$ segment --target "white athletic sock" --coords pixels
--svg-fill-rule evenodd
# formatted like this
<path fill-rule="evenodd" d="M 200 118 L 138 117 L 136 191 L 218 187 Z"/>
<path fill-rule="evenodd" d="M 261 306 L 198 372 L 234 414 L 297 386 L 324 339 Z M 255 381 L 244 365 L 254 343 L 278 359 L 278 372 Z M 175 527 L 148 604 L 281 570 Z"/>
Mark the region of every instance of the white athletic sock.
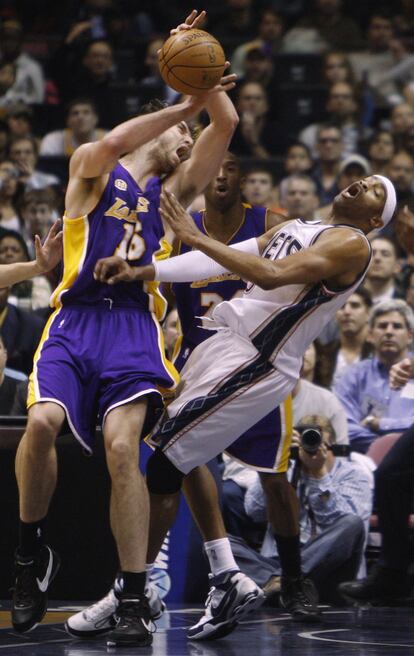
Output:
<path fill-rule="evenodd" d="M 234 558 L 228 538 L 222 538 L 203 543 L 209 561 L 211 573 L 215 576 L 231 570 L 238 570 L 239 568 Z"/>
<path fill-rule="evenodd" d="M 146 563 L 145 567 L 146 575 L 146 585 L 150 584 L 149 583 L 151 574 L 154 568 L 154 563 Z"/>

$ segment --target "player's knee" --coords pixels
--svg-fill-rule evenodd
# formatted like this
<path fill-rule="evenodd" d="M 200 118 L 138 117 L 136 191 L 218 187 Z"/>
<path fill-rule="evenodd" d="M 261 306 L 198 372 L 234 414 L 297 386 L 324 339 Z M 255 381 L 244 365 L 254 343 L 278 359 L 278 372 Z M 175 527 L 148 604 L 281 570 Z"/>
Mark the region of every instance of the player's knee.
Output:
<path fill-rule="evenodd" d="M 153 494 L 173 494 L 179 492 L 181 488 L 184 474 L 179 470 L 175 466 L 164 454 L 161 449 L 156 449 L 154 453 L 150 458 L 147 465 L 146 477 L 147 485 L 149 492 Z"/>
<path fill-rule="evenodd" d="M 63 417 L 61 417 L 59 413 L 56 413 L 45 405 L 41 404 L 37 404 L 31 408 L 29 416 L 26 434 L 26 441 L 37 444 L 39 448 L 46 446 L 54 442 L 63 422 Z"/>

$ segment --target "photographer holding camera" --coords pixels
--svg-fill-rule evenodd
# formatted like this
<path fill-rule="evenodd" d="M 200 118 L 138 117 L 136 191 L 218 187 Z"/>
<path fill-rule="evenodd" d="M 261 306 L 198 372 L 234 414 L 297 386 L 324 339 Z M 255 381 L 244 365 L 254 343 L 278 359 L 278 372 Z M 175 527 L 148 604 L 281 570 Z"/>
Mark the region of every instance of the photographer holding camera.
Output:
<path fill-rule="evenodd" d="M 313 581 L 323 601 L 340 604 L 340 598 L 336 591 L 337 585 L 348 578 L 350 571 L 356 576 L 361 562 L 372 506 L 371 482 L 367 473 L 344 456 L 346 447 L 335 445 L 335 433 L 329 420 L 325 416 L 309 415 L 303 417 L 296 427 L 293 440 L 295 460 L 290 469 L 290 476 L 297 479 L 297 491 L 300 502 L 300 533 L 302 564 L 305 575 Z M 232 549 L 240 569 L 268 591 L 276 591 L 275 578 L 281 575 L 280 565 L 275 542 L 272 535 L 268 529 L 260 554 L 251 549 L 240 538 L 231 538 Z M 245 499 L 245 511 L 255 522 L 263 521 L 266 517 L 266 501 L 258 475 L 257 480 L 247 491 Z"/>

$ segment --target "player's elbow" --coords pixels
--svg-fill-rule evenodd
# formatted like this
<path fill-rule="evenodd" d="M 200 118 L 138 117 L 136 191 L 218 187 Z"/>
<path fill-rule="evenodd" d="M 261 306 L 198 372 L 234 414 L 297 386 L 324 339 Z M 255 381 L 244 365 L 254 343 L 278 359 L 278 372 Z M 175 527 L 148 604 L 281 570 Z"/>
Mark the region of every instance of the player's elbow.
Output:
<path fill-rule="evenodd" d="M 123 139 L 118 136 L 109 134 L 101 140 L 102 154 L 104 158 L 112 159 L 116 159 L 126 152 L 128 149 L 127 145 L 123 143 Z"/>
<path fill-rule="evenodd" d="M 256 282 L 257 286 L 258 286 L 265 291 L 269 291 L 274 289 L 278 287 L 279 285 L 276 276 L 275 276 L 271 274 L 267 274 L 263 276 L 260 276 L 258 280 Z"/>

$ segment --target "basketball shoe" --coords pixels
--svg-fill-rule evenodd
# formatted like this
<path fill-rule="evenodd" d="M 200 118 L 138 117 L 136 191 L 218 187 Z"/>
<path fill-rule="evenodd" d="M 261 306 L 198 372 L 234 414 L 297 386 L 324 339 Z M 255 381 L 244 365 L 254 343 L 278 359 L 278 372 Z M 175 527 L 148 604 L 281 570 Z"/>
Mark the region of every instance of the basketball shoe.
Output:
<path fill-rule="evenodd" d="M 121 579 L 117 578 L 113 586 L 105 597 L 82 611 L 79 612 L 68 619 L 65 626 L 66 631 L 71 635 L 81 638 L 86 638 L 104 634 L 114 629 L 116 624 L 115 615 L 118 609 L 123 588 Z M 147 597 L 150 611 L 150 616 L 151 620 L 156 620 L 162 615 L 166 607 L 165 603 L 161 600 L 153 583 L 149 582 L 144 590 Z"/>
<path fill-rule="evenodd" d="M 365 579 L 345 582 L 339 584 L 338 590 L 346 601 L 361 605 L 367 604 L 374 605 L 403 605 L 407 600 L 410 595 L 410 586 L 407 580 L 407 576 L 406 572 L 399 571 L 384 567 L 376 566 Z"/>
<path fill-rule="evenodd" d="M 109 634 L 107 640 L 107 647 L 128 646 L 146 646 L 152 644 L 153 634 L 155 630 L 155 626 L 151 618 L 151 613 L 147 596 L 143 594 L 132 596 L 121 595 L 114 617 L 116 622 L 115 627 Z"/>
<path fill-rule="evenodd" d="M 188 630 L 187 637 L 193 640 L 214 639 L 225 636 L 235 628 L 240 620 L 263 603 L 265 596 L 263 590 L 244 574 L 237 570 L 228 572 L 217 576 L 209 575 L 211 586 L 207 599 L 204 614 L 197 623 Z"/>
<path fill-rule="evenodd" d="M 29 631 L 37 626 L 43 618 L 47 610 L 48 594 L 49 587 L 56 575 L 60 565 L 59 556 L 49 546 L 43 546 L 37 557 L 29 558 L 23 558 L 16 551 L 15 560 L 15 583 L 13 592 L 12 607 L 11 613 L 13 626 L 16 631 L 22 633 Z"/>
<path fill-rule="evenodd" d="M 281 576 L 280 606 L 290 613 L 293 619 L 306 622 L 320 622 L 320 613 L 318 607 L 318 594 L 312 580 L 303 576 L 295 577 Z"/>

